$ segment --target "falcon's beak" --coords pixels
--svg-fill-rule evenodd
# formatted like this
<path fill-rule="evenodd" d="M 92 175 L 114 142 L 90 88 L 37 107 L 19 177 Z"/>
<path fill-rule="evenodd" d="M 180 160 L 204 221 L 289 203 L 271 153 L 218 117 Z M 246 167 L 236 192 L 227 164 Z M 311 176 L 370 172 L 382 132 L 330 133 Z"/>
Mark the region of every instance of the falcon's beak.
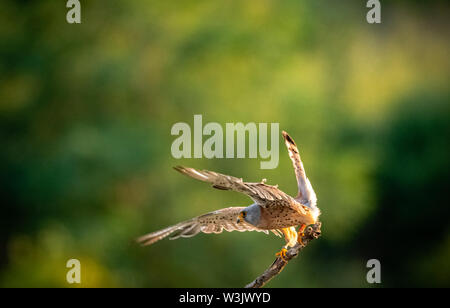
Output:
<path fill-rule="evenodd" d="M 237 219 L 237 223 L 238 223 L 242 222 L 240 221 L 244 219 L 244 215 L 243 212 L 240 212 Z"/>

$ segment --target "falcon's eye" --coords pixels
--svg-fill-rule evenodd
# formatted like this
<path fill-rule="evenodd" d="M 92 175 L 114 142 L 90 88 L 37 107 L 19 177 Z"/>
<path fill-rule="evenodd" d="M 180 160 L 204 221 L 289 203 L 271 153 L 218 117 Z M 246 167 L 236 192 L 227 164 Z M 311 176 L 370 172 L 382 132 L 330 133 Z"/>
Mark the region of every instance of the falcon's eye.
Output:
<path fill-rule="evenodd" d="M 246 212 L 242 212 L 242 217 L 245 218 L 247 213 Z"/>

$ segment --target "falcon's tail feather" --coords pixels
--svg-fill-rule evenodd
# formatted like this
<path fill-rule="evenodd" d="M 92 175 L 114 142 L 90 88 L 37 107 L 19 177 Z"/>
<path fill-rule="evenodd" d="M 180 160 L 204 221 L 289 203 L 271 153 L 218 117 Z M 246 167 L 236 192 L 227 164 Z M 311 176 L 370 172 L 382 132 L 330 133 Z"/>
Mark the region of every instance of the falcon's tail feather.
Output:
<path fill-rule="evenodd" d="M 283 131 L 282 134 L 292 162 L 294 167 L 298 185 L 298 194 L 296 198 L 299 201 L 303 204 L 313 209 L 317 209 L 316 205 L 317 199 L 316 195 L 307 176 L 298 150 L 297 146 L 294 141 L 287 132 Z"/>

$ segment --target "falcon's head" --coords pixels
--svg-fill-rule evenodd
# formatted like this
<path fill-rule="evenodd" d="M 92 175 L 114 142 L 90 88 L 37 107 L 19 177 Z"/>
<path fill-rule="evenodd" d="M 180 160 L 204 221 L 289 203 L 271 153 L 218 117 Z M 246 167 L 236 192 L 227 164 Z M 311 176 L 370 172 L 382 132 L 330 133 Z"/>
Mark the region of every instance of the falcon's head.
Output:
<path fill-rule="evenodd" d="M 237 223 L 239 223 L 242 221 L 244 221 L 254 226 L 258 226 L 259 222 L 260 222 L 261 212 L 260 206 L 257 204 L 253 204 L 245 208 L 238 214 Z"/>

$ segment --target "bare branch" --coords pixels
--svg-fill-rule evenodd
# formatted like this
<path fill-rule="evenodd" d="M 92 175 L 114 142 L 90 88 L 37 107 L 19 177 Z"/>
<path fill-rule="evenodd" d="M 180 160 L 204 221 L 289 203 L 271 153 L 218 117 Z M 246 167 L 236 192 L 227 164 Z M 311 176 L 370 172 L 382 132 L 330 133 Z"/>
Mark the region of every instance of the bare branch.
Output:
<path fill-rule="evenodd" d="M 281 272 L 291 259 L 295 258 L 308 244 L 311 241 L 319 237 L 321 233 L 321 223 L 317 221 L 317 223 L 308 227 L 305 232 L 305 235 L 302 239 L 304 245 L 298 244 L 288 250 L 284 259 L 280 257 L 277 257 L 270 267 L 264 271 L 264 273 L 259 276 L 252 282 L 245 286 L 245 288 L 258 288 L 262 287 L 273 278 Z"/>

